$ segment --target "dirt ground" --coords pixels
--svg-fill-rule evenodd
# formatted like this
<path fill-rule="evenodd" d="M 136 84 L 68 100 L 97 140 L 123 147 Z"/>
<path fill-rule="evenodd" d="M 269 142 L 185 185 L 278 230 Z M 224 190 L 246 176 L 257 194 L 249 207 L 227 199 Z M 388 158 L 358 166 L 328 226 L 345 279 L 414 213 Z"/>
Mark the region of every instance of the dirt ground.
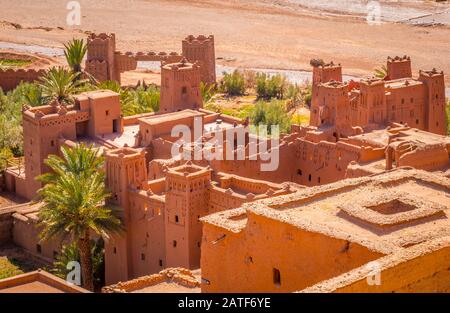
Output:
<path fill-rule="evenodd" d="M 118 39 L 118 48 L 124 51 L 181 51 L 181 39 L 188 34 L 214 34 L 216 38 L 217 57 L 223 58 L 218 63 L 232 66 L 283 69 L 310 70 L 309 59 L 318 57 L 342 63 L 347 75 L 364 75 L 383 64 L 388 55 L 408 55 L 412 57 L 414 70 L 438 68 L 450 73 L 450 29 L 446 26 L 422 27 L 396 23 L 384 23 L 380 25 L 370 25 L 357 14 L 330 14 L 296 5 L 288 4 L 288 0 L 250 0 L 246 1 L 228 0 L 120 0 L 80 1 L 82 18 L 81 26 L 72 28 L 66 24 L 66 1 L 56 0 L 20 0 L 16 1 L 0 0 L 0 41 L 59 47 L 73 37 L 85 37 L 87 32 L 116 32 Z M 414 1 L 414 9 L 432 5 Z M 450 74 L 446 80 L 450 86 Z"/>

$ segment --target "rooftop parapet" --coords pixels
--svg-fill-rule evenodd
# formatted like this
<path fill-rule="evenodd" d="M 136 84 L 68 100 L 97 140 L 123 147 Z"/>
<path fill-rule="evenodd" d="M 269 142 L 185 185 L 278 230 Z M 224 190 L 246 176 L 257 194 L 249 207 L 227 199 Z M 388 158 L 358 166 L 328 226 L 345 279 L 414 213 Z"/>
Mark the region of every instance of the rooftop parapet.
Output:
<path fill-rule="evenodd" d="M 432 68 L 434 69 L 428 71 L 424 70 L 420 70 L 419 72 L 420 76 L 432 77 L 436 77 L 444 75 L 444 73 L 443 71 L 439 71 L 435 68 Z"/>
<path fill-rule="evenodd" d="M 182 62 L 167 64 L 163 64 L 162 67 L 163 69 L 170 70 L 178 71 L 181 70 L 187 70 L 198 69 L 199 67 L 200 66 L 196 63 L 189 63 L 186 58 L 184 58 L 180 61 Z"/>
<path fill-rule="evenodd" d="M 400 62 L 409 61 L 411 60 L 409 56 L 405 55 L 404 56 L 400 57 L 402 56 L 398 56 L 392 57 L 388 56 L 387 61 L 390 62 Z"/>
<path fill-rule="evenodd" d="M 131 159 L 137 157 L 145 156 L 145 151 L 142 151 L 128 147 L 124 147 L 122 148 L 110 150 L 105 150 L 104 155 L 106 156 L 104 157 L 116 158 L 127 159 Z"/>
<path fill-rule="evenodd" d="M 333 81 L 335 80 L 320 84 L 320 86 L 327 88 L 334 89 L 348 88 L 348 84 L 343 82 L 335 81 Z"/>
<path fill-rule="evenodd" d="M 101 33 L 97 34 L 93 33 L 91 34 L 90 34 L 88 38 L 88 42 L 97 41 L 102 41 L 115 40 L 115 34 L 113 33 L 108 34 L 106 33 Z"/>
<path fill-rule="evenodd" d="M 184 44 L 194 45 L 199 44 L 203 44 L 206 42 L 213 42 L 214 40 L 214 36 L 212 35 L 207 36 L 203 35 L 200 35 L 196 37 L 193 35 L 188 35 L 183 41 Z"/>
<path fill-rule="evenodd" d="M 313 59 L 311 60 L 310 61 L 310 65 L 314 67 L 321 68 L 337 68 L 341 67 L 341 65 L 340 63 L 336 64 L 332 61 L 328 62 L 330 63 L 326 63 L 321 59 Z"/>

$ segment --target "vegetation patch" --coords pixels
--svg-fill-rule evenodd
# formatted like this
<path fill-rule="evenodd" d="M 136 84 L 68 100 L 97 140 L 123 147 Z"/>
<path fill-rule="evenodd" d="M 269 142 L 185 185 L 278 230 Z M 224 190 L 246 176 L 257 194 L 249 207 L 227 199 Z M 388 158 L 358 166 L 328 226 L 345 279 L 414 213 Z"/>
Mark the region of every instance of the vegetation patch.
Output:
<path fill-rule="evenodd" d="M 27 60 L 9 59 L 0 59 L 0 68 L 2 69 L 15 68 L 19 68 L 27 66 L 31 64 L 32 62 L 31 60 Z"/>
<path fill-rule="evenodd" d="M 8 258 L 4 257 L 0 257 L 0 280 L 3 279 L 23 274 L 23 271 L 22 271 L 14 260 L 9 260 Z"/>
<path fill-rule="evenodd" d="M 447 101 L 446 109 L 447 125 L 447 134 L 450 135 L 450 100 Z"/>

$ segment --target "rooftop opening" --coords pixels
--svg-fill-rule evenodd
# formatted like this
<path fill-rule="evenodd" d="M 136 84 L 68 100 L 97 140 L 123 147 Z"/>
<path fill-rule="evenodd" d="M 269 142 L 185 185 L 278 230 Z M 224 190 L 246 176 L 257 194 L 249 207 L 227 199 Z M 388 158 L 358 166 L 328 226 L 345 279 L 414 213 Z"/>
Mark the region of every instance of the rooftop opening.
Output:
<path fill-rule="evenodd" d="M 417 208 L 412 205 L 408 204 L 407 204 L 397 199 L 384 203 L 381 203 L 377 205 L 372 206 L 368 206 L 367 208 L 382 214 L 386 215 L 390 215 L 411 211 Z"/>

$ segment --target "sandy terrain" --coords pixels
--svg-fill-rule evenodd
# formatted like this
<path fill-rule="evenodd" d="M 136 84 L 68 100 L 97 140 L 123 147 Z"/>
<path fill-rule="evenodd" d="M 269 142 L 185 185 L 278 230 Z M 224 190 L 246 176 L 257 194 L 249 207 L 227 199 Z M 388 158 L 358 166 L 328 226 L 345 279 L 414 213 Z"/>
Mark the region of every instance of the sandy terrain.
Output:
<path fill-rule="evenodd" d="M 223 65 L 265 68 L 309 70 L 309 59 L 318 57 L 342 63 L 347 75 L 364 75 L 384 63 L 388 55 L 410 55 L 413 59 L 414 70 L 436 67 L 450 73 L 450 30 L 447 26 L 421 27 L 397 23 L 384 23 L 378 26 L 368 25 L 358 12 L 335 12 L 335 7 L 325 11 L 302 6 L 302 0 L 255 1 L 217 0 L 120 0 L 80 1 L 83 16 L 81 26 L 72 29 L 66 25 L 67 1 L 57 0 L 34 1 L 30 0 L 0 0 L 0 41 L 59 47 L 70 38 L 86 36 L 86 31 L 101 32 L 115 32 L 119 39 L 118 48 L 124 51 L 180 51 L 181 39 L 188 34 L 215 34 L 218 62 Z M 433 4 L 414 1 L 407 6 L 409 14 L 399 14 L 399 19 L 445 9 L 448 3 L 437 7 Z M 449 74 L 446 81 L 450 85 Z"/>

